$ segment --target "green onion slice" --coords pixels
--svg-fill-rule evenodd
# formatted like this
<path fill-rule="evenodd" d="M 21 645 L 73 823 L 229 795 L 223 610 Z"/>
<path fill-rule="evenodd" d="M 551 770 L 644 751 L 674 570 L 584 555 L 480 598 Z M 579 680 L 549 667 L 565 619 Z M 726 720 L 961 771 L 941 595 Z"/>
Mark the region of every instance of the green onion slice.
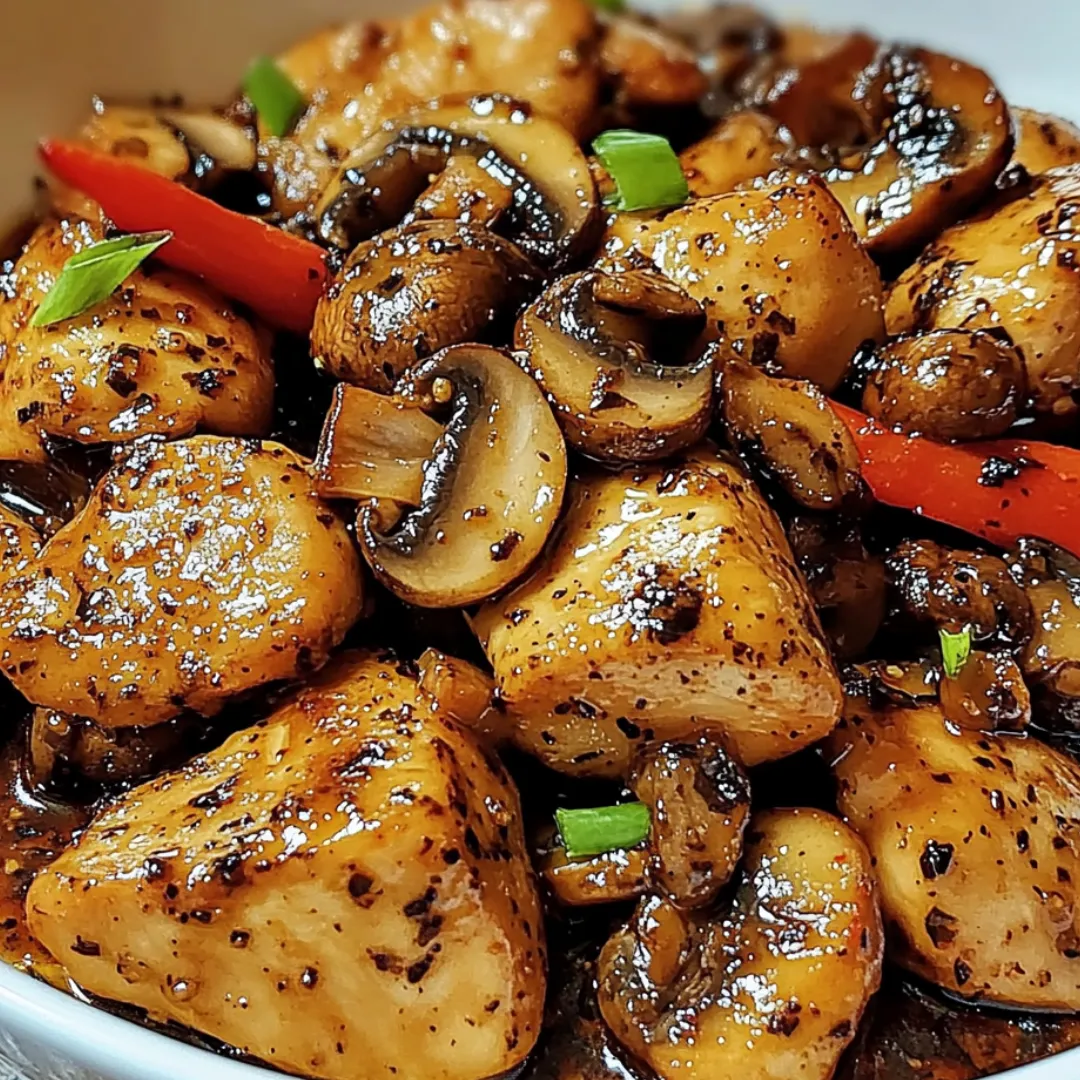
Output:
<path fill-rule="evenodd" d="M 970 627 L 965 626 L 959 633 L 953 633 L 940 628 L 939 632 L 944 670 L 947 677 L 956 678 L 966 664 L 971 652 L 971 634 Z"/>
<path fill-rule="evenodd" d="M 668 140 L 660 136 L 628 130 L 619 129 L 604 132 L 593 141 L 593 150 L 616 184 L 616 194 L 607 201 L 619 210 L 626 211 L 657 209 L 681 205 L 688 200 L 689 191 L 686 179 L 677 157 Z"/>
<path fill-rule="evenodd" d="M 626 7 L 625 0 L 591 0 L 593 6 L 599 10 L 612 13 L 619 13 L 624 11 Z"/>
<path fill-rule="evenodd" d="M 273 59 L 263 56 L 253 61 L 246 73 L 243 84 L 245 93 L 254 106 L 259 116 L 271 134 L 278 137 L 286 135 L 305 106 L 305 100 L 300 91 Z"/>
<path fill-rule="evenodd" d="M 71 256 L 64 264 L 58 277 L 30 320 L 32 327 L 43 327 L 77 316 L 105 299 L 150 255 L 172 237 L 171 232 L 162 231 L 127 235 L 105 240 L 92 245 Z"/>
<path fill-rule="evenodd" d="M 612 850 L 635 847 L 648 837 L 651 820 L 649 806 L 637 802 L 604 807 L 577 809 L 556 809 L 555 818 L 568 857 L 575 858 L 602 854 Z"/>

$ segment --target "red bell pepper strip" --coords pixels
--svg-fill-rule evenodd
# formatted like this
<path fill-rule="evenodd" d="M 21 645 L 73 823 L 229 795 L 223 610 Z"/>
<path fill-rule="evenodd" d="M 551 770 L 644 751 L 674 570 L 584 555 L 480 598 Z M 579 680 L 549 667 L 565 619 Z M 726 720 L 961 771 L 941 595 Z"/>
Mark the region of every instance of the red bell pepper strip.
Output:
<path fill-rule="evenodd" d="M 897 433 L 855 410 L 832 401 L 832 407 L 851 432 L 862 459 L 862 475 L 879 502 L 912 511 L 1006 547 L 1024 535 L 1046 539 L 1076 555 L 1080 555 L 1080 451 L 1043 442 L 1012 439 L 950 445 L 937 443 L 922 436 Z"/>
<path fill-rule="evenodd" d="M 169 266 L 198 275 L 225 294 L 245 304 L 272 324 L 305 335 L 313 324 L 315 307 L 328 277 L 323 249 L 312 243 L 225 208 L 179 184 L 131 161 L 114 157 L 76 143 L 44 139 L 39 148 L 41 158 L 53 176 L 99 203 L 107 216 L 124 232 L 170 231 L 173 237 L 154 254 Z"/>

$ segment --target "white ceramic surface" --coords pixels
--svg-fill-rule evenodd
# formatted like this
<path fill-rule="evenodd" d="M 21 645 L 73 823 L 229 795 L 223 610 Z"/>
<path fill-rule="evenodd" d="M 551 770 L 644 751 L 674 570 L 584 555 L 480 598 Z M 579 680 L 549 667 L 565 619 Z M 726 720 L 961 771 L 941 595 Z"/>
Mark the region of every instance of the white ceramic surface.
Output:
<path fill-rule="evenodd" d="M 0 129 L 4 148 L 0 182 L 0 229 L 26 205 L 34 171 L 33 146 L 39 134 L 63 130 L 84 115 L 90 94 L 131 98 L 180 93 L 193 102 L 218 100 L 230 91 L 249 57 L 278 48 L 306 30 L 335 19 L 379 14 L 378 0 L 0 0 Z M 876 34 L 938 46 L 984 65 L 994 75 L 1008 100 L 1080 119 L 1080 71 L 1075 58 L 1080 35 L 1080 0 L 759 0 L 760 7 L 828 26 L 864 26 Z M 273 1075 L 254 1067 L 225 1060 L 100 1012 L 0 964 L 0 1080 L 258 1080 Z M 1009 1073 L 1009 1080 L 1077 1080 L 1080 1076 L 1080 1049 Z M 402 0 L 392 0 L 382 10 L 402 11 Z"/>

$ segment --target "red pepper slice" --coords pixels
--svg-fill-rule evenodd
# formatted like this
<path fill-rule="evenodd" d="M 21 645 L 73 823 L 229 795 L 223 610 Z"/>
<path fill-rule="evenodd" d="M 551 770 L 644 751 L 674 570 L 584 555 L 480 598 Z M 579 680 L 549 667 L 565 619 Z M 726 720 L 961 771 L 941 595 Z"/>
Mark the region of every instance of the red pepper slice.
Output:
<path fill-rule="evenodd" d="M 316 245 L 224 207 L 140 165 L 71 142 L 45 139 L 38 148 L 43 162 L 58 179 L 98 202 L 117 227 L 125 232 L 170 231 L 174 237 L 155 253 L 155 257 L 175 268 L 196 274 L 227 295 L 245 304 L 272 324 L 304 335 L 311 329 L 316 305 L 328 277 L 323 250 Z"/>
<path fill-rule="evenodd" d="M 1005 548 L 1024 535 L 1044 538 L 1080 556 L 1080 451 L 1043 442 L 1011 439 L 952 445 L 939 444 L 924 437 L 897 433 L 855 410 L 832 401 L 833 408 L 852 433 L 862 460 L 862 475 L 879 502 L 911 511 L 964 530 Z"/>

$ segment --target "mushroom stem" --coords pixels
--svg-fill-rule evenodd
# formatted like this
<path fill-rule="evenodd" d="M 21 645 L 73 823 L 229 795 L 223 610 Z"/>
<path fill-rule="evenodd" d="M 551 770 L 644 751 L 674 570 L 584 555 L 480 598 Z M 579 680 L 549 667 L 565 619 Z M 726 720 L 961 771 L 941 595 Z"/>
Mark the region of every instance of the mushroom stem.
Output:
<path fill-rule="evenodd" d="M 442 426 L 414 405 L 358 387 L 340 383 L 335 389 L 331 407 L 327 415 L 313 467 L 316 491 L 323 498 L 367 499 L 382 498 L 413 506 L 420 504 L 425 461 L 431 457 L 435 443 L 443 432 Z"/>

